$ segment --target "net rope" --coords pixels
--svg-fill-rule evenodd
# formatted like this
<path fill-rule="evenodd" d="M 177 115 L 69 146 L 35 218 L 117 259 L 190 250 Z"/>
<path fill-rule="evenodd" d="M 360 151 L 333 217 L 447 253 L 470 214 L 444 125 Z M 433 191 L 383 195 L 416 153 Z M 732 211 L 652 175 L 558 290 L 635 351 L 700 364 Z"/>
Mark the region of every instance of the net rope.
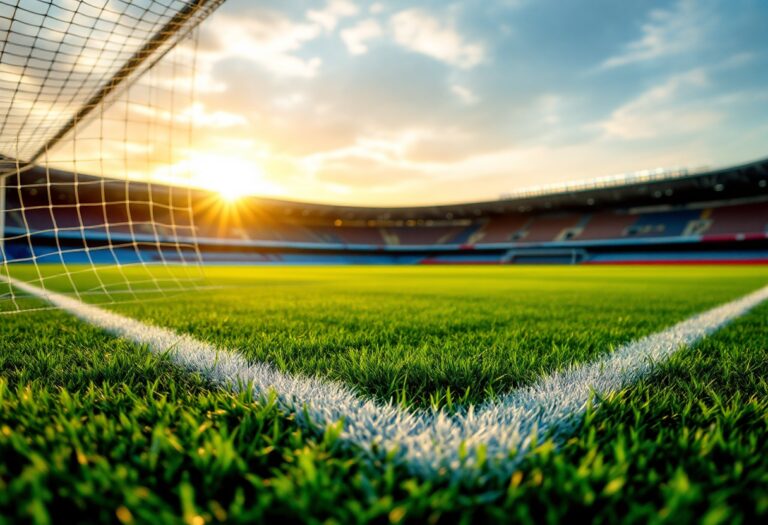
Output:
<path fill-rule="evenodd" d="M 181 156 L 192 147 L 195 122 L 195 95 L 197 27 L 223 0 L 16 0 L 0 0 L 0 227 L 0 314 L 42 309 L 45 303 L 21 293 L 8 282 L 17 278 L 49 291 L 70 294 L 80 299 L 108 303 L 159 297 L 200 286 L 203 282 L 193 205 L 201 199 L 189 185 L 177 184 L 190 176 Z"/>

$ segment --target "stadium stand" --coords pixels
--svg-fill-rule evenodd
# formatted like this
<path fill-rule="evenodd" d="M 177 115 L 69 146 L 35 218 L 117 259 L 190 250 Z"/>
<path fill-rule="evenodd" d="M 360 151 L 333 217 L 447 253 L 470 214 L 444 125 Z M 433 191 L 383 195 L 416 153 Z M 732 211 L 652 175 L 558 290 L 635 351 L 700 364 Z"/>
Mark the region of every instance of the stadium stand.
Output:
<path fill-rule="evenodd" d="M 762 234 L 768 231 L 768 204 L 762 203 L 728 205 L 705 210 L 710 223 L 705 232 L 708 236 L 715 235 L 731 235 Z"/>
<path fill-rule="evenodd" d="M 628 228 L 634 224 L 638 217 L 627 213 L 619 213 L 612 211 L 592 214 L 588 217 L 585 227 L 573 238 L 576 240 L 593 240 L 619 238 L 624 236 Z"/>
<path fill-rule="evenodd" d="M 336 228 L 337 234 L 342 240 L 343 244 L 356 245 L 372 245 L 381 246 L 387 244 L 379 228 L 363 226 L 357 227 L 347 227 L 341 226 Z"/>
<path fill-rule="evenodd" d="M 482 225 L 477 223 L 475 224 L 471 224 L 464 228 L 454 235 L 450 237 L 446 240 L 446 244 L 456 244 L 460 245 L 469 244 L 474 235 L 481 229 Z"/>
<path fill-rule="evenodd" d="M 581 217 L 575 215 L 557 216 L 544 216 L 534 217 L 522 240 L 528 242 L 545 242 L 562 240 L 568 231 L 576 227 Z"/>
<path fill-rule="evenodd" d="M 475 240 L 477 243 L 498 243 L 509 242 L 515 240 L 521 236 L 524 229 L 531 219 L 529 215 L 516 214 L 506 217 L 493 217 L 480 229 Z"/>
<path fill-rule="evenodd" d="M 700 219 L 701 215 L 701 210 L 690 210 L 683 209 L 661 212 L 639 214 L 636 221 L 625 230 L 625 236 L 638 237 L 653 237 L 651 238 L 678 236 L 682 235 L 691 222 Z"/>
<path fill-rule="evenodd" d="M 410 208 L 371 208 L 312 204 L 254 198 L 226 204 L 213 193 L 196 189 L 191 198 L 192 213 L 177 206 L 173 187 L 120 181 L 104 186 L 109 189 L 95 191 L 86 176 L 78 175 L 81 186 L 71 184 L 73 174 L 52 171 L 54 191 L 40 191 L 34 169 L 21 175 L 18 191 L 9 192 L 10 212 L 6 214 L 6 258 L 23 258 L 31 253 L 48 254 L 56 261 L 57 243 L 86 243 L 96 249 L 107 240 L 123 239 L 130 247 L 108 254 L 106 249 L 94 256 L 105 261 L 162 258 L 173 261 L 173 254 L 133 246 L 155 236 L 196 241 L 204 261 L 267 264 L 492 264 L 539 263 L 633 264 L 694 262 L 707 263 L 768 263 L 768 159 L 746 165 L 670 178 L 582 188 L 575 190 L 546 192 L 493 202 Z"/>
<path fill-rule="evenodd" d="M 464 227 L 446 226 L 415 226 L 397 227 L 385 228 L 391 239 L 397 239 L 393 244 L 408 245 L 419 245 L 442 244 L 446 241 L 462 233 Z"/>

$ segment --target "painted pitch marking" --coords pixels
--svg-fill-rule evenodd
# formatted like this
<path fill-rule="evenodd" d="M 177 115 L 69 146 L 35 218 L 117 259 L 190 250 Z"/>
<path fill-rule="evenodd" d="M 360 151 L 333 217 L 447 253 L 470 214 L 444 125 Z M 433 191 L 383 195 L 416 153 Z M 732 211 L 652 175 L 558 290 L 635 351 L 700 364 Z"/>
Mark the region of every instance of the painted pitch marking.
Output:
<path fill-rule="evenodd" d="M 566 433 L 584 412 L 594 393 L 601 397 L 626 387 L 649 373 L 655 364 L 663 361 L 679 350 L 693 344 L 768 299 L 768 286 L 692 317 L 664 330 L 625 345 L 597 360 L 545 376 L 530 386 L 517 389 L 497 400 L 469 407 L 454 414 L 439 411 L 402 409 L 391 402 L 383 403 L 361 397 L 348 387 L 332 381 L 283 373 L 266 363 L 251 363 L 239 354 L 170 330 L 150 325 L 61 294 L 50 292 L 24 282 L 0 275 L 0 279 L 118 337 L 146 346 L 155 354 L 167 354 L 176 365 L 201 374 L 216 384 L 234 392 L 249 384 L 257 396 L 274 391 L 282 408 L 295 413 L 302 424 L 322 428 L 344 419 L 342 439 L 375 458 L 390 451 L 415 474 L 425 477 L 448 475 L 456 477 L 473 477 L 483 470 L 476 468 L 480 457 L 485 457 L 490 473 L 506 476 L 517 466 L 535 435 L 553 431 L 560 435 Z"/>

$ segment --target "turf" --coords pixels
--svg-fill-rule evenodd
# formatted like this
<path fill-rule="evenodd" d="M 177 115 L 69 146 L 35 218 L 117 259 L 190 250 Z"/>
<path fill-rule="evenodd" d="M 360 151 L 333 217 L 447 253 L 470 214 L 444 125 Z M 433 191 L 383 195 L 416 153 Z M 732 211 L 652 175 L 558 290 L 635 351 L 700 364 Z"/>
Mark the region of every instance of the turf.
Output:
<path fill-rule="evenodd" d="M 702 521 L 713 523 L 752 521 L 768 513 L 764 488 L 768 483 L 767 307 L 763 307 L 692 349 L 680 353 L 648 379 L 605 401 L 599 410 L 590 412 L 571 440 L 557 450 L 545 440 L 510 479 L 468 486 L 415 479 L 393 463 L 370 464 L 336 442 L 334 428 L 321 435 L 306 432 L 272 403 L 224 393 L 156 358 L 55 311 L 0 318 L 0 516 L 8 522 L 48 520 L 77 513 L 80 522 L 235 522 L 276 519 L 327 522 L 569 521 L 587 517 L 597 522 Z M 763 285 L 768 273 L 760 268 L 607 269 L 563 268 L 505 269 L 221 269 L 208 270 L 209 283 L 221 288 L 186 294 L 174 300 L 112 306 L 119 311 L 203 337 L 290 370 L 337 377 L 374 396 L 402 395 L 409 403 L 445 403 L 447 390 L 460 393 L 452 401 L 471 402 L 535 379 L 541 372 L 593 357 L 614 346 Z"/>
<path fill-rule="evenodd" d="M 122 313 L 240 351 L 253 360 L 271 362 L 283 371 L 334 378 L 380 400 L 396 399 L 405 405 L 428 406 L 476 403 L 528 383 L 548 372 L 588 360 L 619 345 L 668 326 L 695 313 L 742 295 L 768 281 L 768 270 L 761 268 L 682 268 L 646 269 L 606 268 L 415 268 L 411 267 L 363 268 L 239 268 L 209 268 L 206 273 L 209 289 L 182 295 L 170 301 L 137 302 L 114 307 Z"/>

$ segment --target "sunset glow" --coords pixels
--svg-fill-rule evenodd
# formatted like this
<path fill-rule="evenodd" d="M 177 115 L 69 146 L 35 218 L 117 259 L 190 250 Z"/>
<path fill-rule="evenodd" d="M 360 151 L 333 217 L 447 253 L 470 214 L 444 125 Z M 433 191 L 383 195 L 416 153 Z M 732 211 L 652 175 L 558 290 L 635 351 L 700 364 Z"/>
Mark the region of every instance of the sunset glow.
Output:
<path fill-rule="evenodd" d="M 160 181 L 180 180 L 217 191 L 227 199 L 253 194 L 300 200 L 365 205 L 400 205 L 489 200 L 529 187 L 660 168 L 703 168 L 745 162 L 764 156 L 768 135 L 768 45 L 762 36 L 768 5 L 744 0 L 744 10 L 701 0 L 599 4 L 600 17 L 581 5 L 551 1 L 473 2 L 355 2 L 344 0 L 253 3 L 248 0 L 229 0 L 201 26 L 194 76 L 178 78 L 179 85 L 195 80 L 195 102 L 159 115 L 168 122 L 196 125 L 194 149 L 173 152 L 175 168 L 147 171 Z"/>

